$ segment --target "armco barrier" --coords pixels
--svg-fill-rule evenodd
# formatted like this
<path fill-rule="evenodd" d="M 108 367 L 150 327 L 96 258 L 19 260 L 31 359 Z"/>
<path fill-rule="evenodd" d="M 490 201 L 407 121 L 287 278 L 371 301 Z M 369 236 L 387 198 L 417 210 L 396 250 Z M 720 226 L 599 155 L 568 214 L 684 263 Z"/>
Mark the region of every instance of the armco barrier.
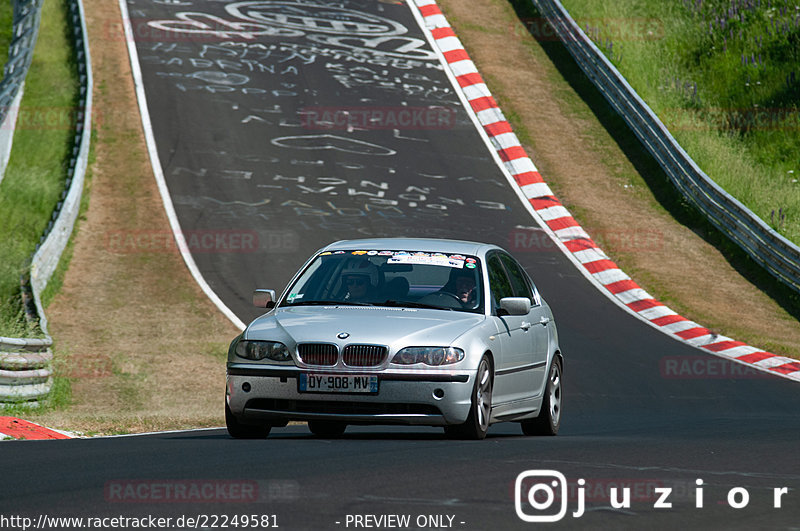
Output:
<path fill-rule="evenodd" d="M 30 271 L 30 286 L 41 328 L 45 335 L 44 339 L 0 337 L 0 402 L 35 402 L 49 393 L 52 382 L 52 374 L 50 369 L 52 340 L 47 333 L 47 324 L 41 302 L 41 295 L 50 279 L 67 244 L 79 212 L 85 174 L 88 158 L 91 133 L 92 85 L 91 66 L 83 6 L 81 0 L 70 0 L 68 17 L 72 24 L 75 50 L 80 86 L 78 122 L 76 124 L 65 189 L 31 260 Z"/>
<path fill-rule="evenodd" d="M 800 294 L 800 248 L 779 234 L 752 212 L 722 189 L 701 170 L 675 140 L 665 126 L 577 24 L 558 0 L 530 0 L 548 21 L 577 63 L 615 110 L 620 114 L 643 144 L 655 158 L 684 197 L 702 212 L 710 222 L 744 250 L 752 258 L 774 276 Z"/>
<path fill-rule="evenodd" d="M 24 82 L 33 54 L 34 47 L 38 32 L 42 0 L 16 0 L 13 4 L 13 34 L 8 53 L 8 59 L 5 65 L 3 78 L 0 82 L 0 182 L 2 181 L 8 161 L 13 140 L 13 134 L 23 90 Z"/>

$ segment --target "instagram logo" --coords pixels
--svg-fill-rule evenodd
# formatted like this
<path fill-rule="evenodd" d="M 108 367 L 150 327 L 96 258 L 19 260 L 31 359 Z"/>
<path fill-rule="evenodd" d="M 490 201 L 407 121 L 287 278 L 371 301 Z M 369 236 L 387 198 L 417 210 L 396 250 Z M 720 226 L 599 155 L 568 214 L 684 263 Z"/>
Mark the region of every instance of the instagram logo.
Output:
<path fill-rule="evenodd" d="M 528 522 L 555 522 L 560 520 L 565 516 L 567 509 L 567 480 L 562 473 L 552 470 L 527 470 L 518 475 L 515 482 L 514 497 L 517 516 L 522 520 Z M 558 502 L 557 511 L 553 510 L 555 503 Z M 524 502 L 527 506 L 523 507 Z"/>
<path fill-rule="evenodd" d="M 581 518 L 585 513 L 587 500 L 615 509 L 630 509 L 633 502 L 652 502 L 653 509 L 673 509 L 673 498 L 681 500 L 685 498 L 686 484 L 683 480 L 676 483 L 654 479 L 625 479 L 615 478 L 595 479 L 589 485 L 583 477 L 570 485 L 562 473 L 552 470 L 527 470 L 517 476 L 514 486 L 515 509 L 518 517 L 524 522 L 556 522 L 564 518 L 567 512 L 568 499 L 577 500 L 576 510 L 570 515 L 574 518 Z M 750 502 L 750 494 L 745 487 L 734 487 L 729 489 L 724 500 L 717 501 L 720 505 L 726 503 L 730 508 L 739 509 L 747 507 Z M 696 487 L 690 497 L 694 497 L 694 507 L 701 510 L 705 505 L 704 482 L 701 478 L 697 478 L 694 483 Z M 789 487 L 775 487 L 773 491 L 773 508 L 780 509 L 783 505 L 783 497 L 789 493 Z M 685 493 L 681 497 L 681 489 Z"/>

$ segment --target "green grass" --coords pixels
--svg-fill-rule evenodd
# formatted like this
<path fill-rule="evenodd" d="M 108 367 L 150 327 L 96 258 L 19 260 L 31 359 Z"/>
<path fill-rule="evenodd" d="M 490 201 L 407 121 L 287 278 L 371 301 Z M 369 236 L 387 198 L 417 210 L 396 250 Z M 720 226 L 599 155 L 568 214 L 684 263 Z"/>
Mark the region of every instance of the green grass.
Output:
<path fill-rule="evenodd" d="M 710 177 L 780 233 L 795 243 L 800 242 L 800 9 L 787 0 L 606 0 L 563 0 L 564 6 L 668 127 L 679 143 Z"/>
<path fill-rule="evenodd" d="M 13 31 L 13 14 L 12 1 L 0 2 L 0 71 L 1 73 L 8 59 L 8 50 L 12 39 Z"/>
<path fill-rule="evenodd" d="M 29 260 L 59 200 L 65 184 L 67 165 L 71 151 L 78 92 L 78 84 L 70 27 L 66 21 L 67 4 L 62 0 L 47 0 L 43 5 L 41 23 L 33 60 L 27 77 L 10 159 L 0 190 L 0 259 L 0 336 L 42 335 L 40 331 L 25 321 L 20 296 L 20 276 L 26 272 Z"/>

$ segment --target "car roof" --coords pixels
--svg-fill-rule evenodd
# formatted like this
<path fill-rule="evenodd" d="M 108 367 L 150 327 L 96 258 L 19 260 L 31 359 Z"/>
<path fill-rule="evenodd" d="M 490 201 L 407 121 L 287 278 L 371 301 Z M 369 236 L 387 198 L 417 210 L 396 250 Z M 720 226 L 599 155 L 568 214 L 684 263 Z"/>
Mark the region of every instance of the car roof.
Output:
<path fill-rule="evenodd" d="M 469 241 L 428 238 L 374 238 L 371 239 L 344 240 L 332 243 L 325 247 L 322 251 L 347 250 L 399 250 L 430 252 L 439 252 L 451 254 L 460 254 L 481 256 L 491 249 L 500 249 L 495 245 Z"/>

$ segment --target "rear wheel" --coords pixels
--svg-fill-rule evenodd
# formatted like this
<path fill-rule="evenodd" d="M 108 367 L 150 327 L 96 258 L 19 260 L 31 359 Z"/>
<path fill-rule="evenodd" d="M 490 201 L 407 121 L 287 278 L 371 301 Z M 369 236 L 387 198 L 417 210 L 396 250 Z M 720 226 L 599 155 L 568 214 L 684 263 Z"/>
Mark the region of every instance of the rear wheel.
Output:
<path fill-rule="evenodd" d="M 226 427 L 230 436 L 241 439 L 247 439 L 266 438 L 271 430 L 271 426 L 266 424 L 252 425 L 240 423 L 232 413 L 228 405 L 226 404 L 225 409 Z"/>
<path fill-rule="evenodd" d="M 484 355 L 479 365 L 472 394 L 472 405 L 466 422 L 460 425 L 446 426 L 444 430 L 446 435 L 451 438 L 478 440 L 484 439 L 488 430 L 491 411 L 493 381 L 491 367 L 488 357 Z"/>
<path fill-rule="evenodd" d="M 308 424 L 310 431 L 315 435 L 321 437 L 338 437 L 344 434 L 347 426 L 346 423 L 336 421 L 320 420 L 310 420 Z"/>
<path fill-rule="evenodd" d="M 562 382 L 561 378 L 562 370 L 560 362 L 556 357 L 552 363 L 548 377 L 546 388 L 541 410 L 538 416 L 534 419 L 526 420 L 521 422 L 522 430 L 525 435 L 536 435 L 553 436 L 557 434 L 560 426 L 561 413 L 562 407 Z"/>

